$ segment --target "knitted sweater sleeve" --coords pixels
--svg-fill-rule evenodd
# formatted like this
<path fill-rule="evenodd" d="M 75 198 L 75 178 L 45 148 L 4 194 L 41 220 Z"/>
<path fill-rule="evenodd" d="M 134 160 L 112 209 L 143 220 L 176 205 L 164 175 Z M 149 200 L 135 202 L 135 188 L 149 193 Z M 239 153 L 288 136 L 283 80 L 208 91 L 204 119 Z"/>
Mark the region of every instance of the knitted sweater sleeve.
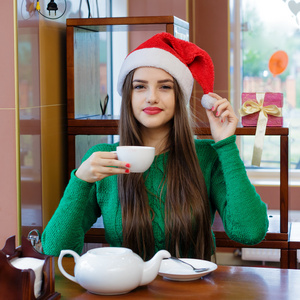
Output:
<path fill-rule="evenodd" d="M 253 245 L 258 243 L 264 238 L 268 228 L 268 224 L 267 209 L 265 203 L 261 201 L 260 197 L 256 192 L 255 188 L 251 183 L 247 175 L 244 164 L 239 155 L 239 151 L 235 143 L 236 137 L 232 136 L 228 138 L 212 145 L 216 151 L 218 156 L 212 169 L 211 192 L 211 200 L 214 206 L 218 211 L 222 219 L 225 231 L 230 239 L 245 244 Z"/>
<path fill-rule="evenodd" d="M 79 254 L 81 253 L 84 243 L 84 236 L 87 230 L 93 225 L 100 214 L 100 210 L 95 199 L 95 185 L 81 180 L 74 175 L 75 171 L 72 171 L 71 178 L 66 188 L 58 207 L 43 232 L 42 237 L 42 244 L 44 253 L 48 255 L 59 256 L 61 250 L 66 249 L 70 249 L 75 251 Z"/>
<path fill-rule="evenodd" d="M 70 180 L 65 190 L 62 198 L 57 209 L 44 230 L 42 236 L 42 245 L 44 253 L 48 255 L 59 256 L 61 250 L 66 249 L 70 249 L 75 251 L 79 254 L 81 253 L 84 243 L 84 236 L 87 230 L 89 230 L 101 214 L 101 212 L 96 199 L 96 184 L 86 182 L 76 177 L 75 170 L 71 174 Z M 89 151 L 84 159 L 85 159 L 90 155 L 92 151 Z"/>

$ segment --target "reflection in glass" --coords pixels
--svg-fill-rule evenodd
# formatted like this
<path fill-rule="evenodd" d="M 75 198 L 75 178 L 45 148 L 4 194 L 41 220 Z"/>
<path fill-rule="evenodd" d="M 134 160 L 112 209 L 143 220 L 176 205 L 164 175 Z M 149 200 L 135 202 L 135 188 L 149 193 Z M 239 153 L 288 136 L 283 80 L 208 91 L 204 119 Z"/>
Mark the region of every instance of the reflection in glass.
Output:
<path fill-rule="evenodd" d="M 23 23 L 19 28 L 18 33 L 18 56 L 19 78 L 19 99 L 20 107 L 19 111 L 20 119 L 20 164 L 21 186 L 21 199 L 22 203 L 21 210 L 22 235 L 26 236 L 30 230 L 35 229 L 42 230 L 42 212 L 40 208 L 42 204 L 41 169 L 41 139 L 40 130 L 41 126 L 40 122 L 39 93 L 39 85 L 35 83 L 39 82 L 38 49 L 38 45 L 39 41 L 37 23 L 33 21 L 27 24 L 25 28 Z"/>

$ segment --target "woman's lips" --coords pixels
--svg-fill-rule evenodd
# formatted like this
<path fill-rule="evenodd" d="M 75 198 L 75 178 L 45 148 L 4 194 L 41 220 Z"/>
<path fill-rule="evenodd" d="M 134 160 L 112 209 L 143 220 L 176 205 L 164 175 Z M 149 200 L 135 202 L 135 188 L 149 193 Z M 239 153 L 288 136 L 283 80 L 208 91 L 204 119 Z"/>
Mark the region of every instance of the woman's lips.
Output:
<path fill-rule="evenodd" d="M 163 110 L 157 107 L 148 107 L 143 110 L 146 114 L 152 115 L 160 113 L 160 112 Z"/>

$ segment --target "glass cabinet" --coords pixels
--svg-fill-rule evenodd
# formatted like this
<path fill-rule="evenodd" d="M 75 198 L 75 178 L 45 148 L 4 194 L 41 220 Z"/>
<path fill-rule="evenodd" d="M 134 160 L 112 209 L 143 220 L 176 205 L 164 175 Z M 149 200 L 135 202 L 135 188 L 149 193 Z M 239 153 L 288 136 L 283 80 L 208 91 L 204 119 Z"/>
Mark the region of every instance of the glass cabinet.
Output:
<path fill-rule="evenodd" d="M 116 140 L 117 124 L 121 100 L 117 92 L 116 83 L 121 65 L 126 56 L 140 44 L 158 32 L 168 32 L 181 39 L 189 40 L 189 23 L 173 16 L 157 16 L 151 17 L 93 18 L 83 19 L 67 19 L 67 103 L 68 125 L 68 155 L 69 171 L 78 166 L 84 153 L 94 144 L 112 142 Z"/>

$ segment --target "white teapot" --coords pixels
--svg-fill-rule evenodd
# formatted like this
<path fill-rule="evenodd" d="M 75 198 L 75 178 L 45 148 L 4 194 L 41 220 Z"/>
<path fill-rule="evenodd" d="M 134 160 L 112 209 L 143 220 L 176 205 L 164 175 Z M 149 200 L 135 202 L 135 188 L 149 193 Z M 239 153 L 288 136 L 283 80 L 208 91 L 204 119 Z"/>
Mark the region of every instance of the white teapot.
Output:
<path fill-rule="evenodd" d="M 155 279 L 158 273 L 162 259 L 171 257 L 169 252 L 165 250 L 159 250 L 150 261 L 145 262 L 136 254 L 131 250 L 127 248 L 117 247 L 103 247 L 101 248 L 96 248 L 88 251 L 84 255 L 80 256 L 75 252 L 71 250 L 62 250 L 58 259 L 58 266 L 62 274 L 67 278 L 77 283 L 90 292 L 95 294 L 106 295 L 115 295 L 127 293 L 141 285 L 147 285 Z M 62 258 L 67 254 L 72 255 L 75 261 L 74 276 L 72 276 L 65 271 L 62 265 Z"/>

